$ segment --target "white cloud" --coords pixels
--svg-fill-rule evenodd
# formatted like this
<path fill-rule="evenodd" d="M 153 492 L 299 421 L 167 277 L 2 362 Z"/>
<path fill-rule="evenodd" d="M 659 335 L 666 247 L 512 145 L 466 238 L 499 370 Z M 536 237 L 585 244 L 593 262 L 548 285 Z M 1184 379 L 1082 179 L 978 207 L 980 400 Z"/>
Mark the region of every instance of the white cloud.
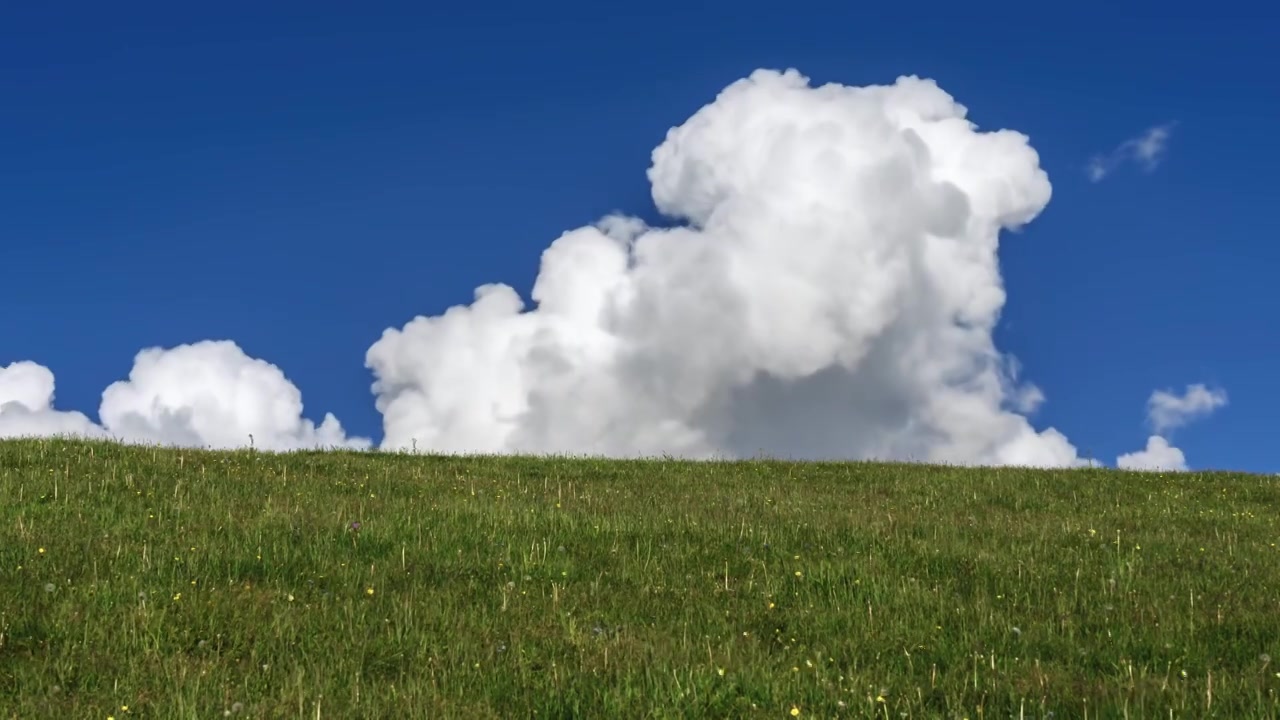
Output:
<path fill-rule="evenodd" d="M 1146 449 L 1122 455 L 1117 458 L 1117 465 L 1120 469 L 1135 470 L 1185 471 L 1188 469 L 1183 452 L 1179 449 L 1170 445 L 1166 439 L 1158 435 L 1153 435 L 1148 438 Z"/>
<path fill-rule="evenodd" d="M 1020 381 L 1017 362 L 997 351 L 991 336 L 1006 298 L 997 257 L 1000 232 L 1032 221 L 1051 199 L 1051 185 L 1025 135 L 1008 130 L 980 132 L 956 101 L 931 81 L 907 76 L 886 87 L 813 86 L 797 72 L 758 71 L 731 86 L 669 134 L 654 152 L 648 174 L 655 204 L 679 226 L 657 228 L 620 214 L 563 234 L 545 249 L 529 307 L 507 284 L 483 285 L 470 303 L 387 330 L 366 352 L 388 447 L 459 452 L 566 452 L 614 455 L 746 456 L 761 453 L 795 457 L 904 459 L 967 464 L 1092 466 L 1057 429 L 1035 430 L 1027 418 L 1045 399 L 1038 387 Z M 271 450 L 372 444 L 365 438 L 349 438 L 332 414 L 318 425 L 304 418 L 300 392 L 276 366 L 247 356 L 232 342 L 207 342 L 139 352 L 129 376 L 104 391 L 97 425 L 81 413 L 54 410 L 54 376 L 35 362 L 0 367 L 0 436 L 67 434 L 106 436 L 137 442 L 219 447 L 254 446 Z M 1191 385 L 1182 397 L 1158 391 L 1148 405 L 1156 432 L 1144 450 L 1119 457 L 1121 467 L 1185 467 L 1185 458 L 1160 434 L 1226 403 L 1226 394 Z M 1097 180 L 1126 158 L 1154 168 L 1169 137 L 1167 125 L 1126 142 L 1098 165 Z"/>
<path fill-rule="evenodd" d="M 319 427 L 302 417 L 301 394 L 276 366 L 245 355 L 235 343 L 207 341 L 168 349 L 152 348 L 138 352 L 128 380 L 116 382 L 105 390 L 99 412 L 103 427 L 97 426 L 81 413 L 53 410 L 54 375 L 45 367 L 25 361 L 0 370 L 0 437 L 68 435 L 111 436 L 124 441 L 198 447 L 230 448 L 250 445 L 271 451 L 321 447 L 369 447 L 369 439 L 347 438 L 337 418 L 327 414 Z"/>
<path fill-rule="evenodd" d="M 1011 131 L 981 132 L 965 118 L 966 110 L 931 81 L 907 76 L 886 87 L 813 86 L 797 72 L 759 71 L 731 85 L 656 148 L 648 174 L 659 211 L 688 225 L 661 229 L 624 216 L 567 232 L 545 250 L 529 308 L 508 285 L 483 285 L 472 303 L 389 330 L 367 352 L 388 447 L 468 452 L 578 452 L 613 455 L 670 454 L 701 457 L 765 453 L 799 457 L 872 457 L 989 464 L 1082 465 L 1067 438 L 1052 428 L 1037 433 L 1023 415 L 1043 398 L 1036 388 L 1019 384 L 991 339 L 1005 296 L 997 258 L 999 232 L 1031 221 L 1050 201 L 1051 185 L 1025 135 Z"/>
<path fill-rule="evenodd" d="M 1204 384 L 1189 384 L 1181 396 L 1166 390 L 1155 390 L 1147 401 L 1147 420 L 1157 434 L 1149 437 L 1146 449 L 1119 456 L 1116 465 L 1123 469 L 1156 469 L 1182 471 L 1187 469 L 1184 453 L 1179 448 L 1172 446 L 1167 438 L 1173 430 L 1201 417 L 1206 416 L 1229 402 L 1226 392 L 1220 389 L 1210 390 Z"/>
<path fill-rule="evenodd" d="M 1228 396 L 1224 390 L 1211 390 L 1202 384 L 1188 385 L 1184 393 L 1180 396 L 1170 391 L 1160 390 L 1153 392 L 1148 401 L 1148 420 L 1157 433 L 1164 434 L 1193 420 L 1211 414 L 1214 410 L 1227 404 Z"/>
<path fill-rule="evenodd" d="M 1149 173 L 1157 167 L 1165 152 L 1175 123 L 1167 123 L 1149 128 L 1140 135 L 1126 140 L 1109 153 L 1096 155 L 1091 159 L 1087 169 L 1088 175 L 1093 182 L 1099 182 L 1126 161 L 1134 161 Z"/>
<path fill-rule="evenodd" d="M 42 436 L 63 435 L 102 435 L 101 430 L 80 412 L 61 412 L 53 409 L 55 381 L 53 373 L 45 367 L 32 362 L 18 362 L 7 366 L 0 366 L 0 438 L 34 435 Z"/>

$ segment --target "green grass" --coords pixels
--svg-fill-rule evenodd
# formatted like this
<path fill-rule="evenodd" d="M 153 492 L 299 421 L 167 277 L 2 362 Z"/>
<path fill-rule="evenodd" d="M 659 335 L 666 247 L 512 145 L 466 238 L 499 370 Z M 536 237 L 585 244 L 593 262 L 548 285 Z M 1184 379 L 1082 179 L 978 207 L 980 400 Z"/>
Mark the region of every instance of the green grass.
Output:
<path fill-rule="evenodd" d="M 1101 470 L 1039 471 L 870 464 L 417 457 L 380 453 L 214 453 L 48 440 L 0 442 L 0 716 L 26 718 L 359 718 L 864 717 L 869 718 L 1280 717 L 1280 483 L 1277 478 L 1236 474 L 1140 474 Z"/>

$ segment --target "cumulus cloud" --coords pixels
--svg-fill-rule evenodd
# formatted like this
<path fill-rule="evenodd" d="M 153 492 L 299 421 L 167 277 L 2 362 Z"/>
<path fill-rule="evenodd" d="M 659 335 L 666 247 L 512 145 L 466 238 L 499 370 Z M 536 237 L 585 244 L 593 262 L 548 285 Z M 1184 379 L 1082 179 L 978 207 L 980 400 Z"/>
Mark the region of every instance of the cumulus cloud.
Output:
<path fill-rule="evenodd" d="M 386 330 L 365 354 L 389 449 L 710 457 L 878 458 L 966 464 L 1062 466 L 1091 465 L 1056 428 L 1035 429 L 1027 418 L 1046 399 L 1038 388 L 1021 380 L 1018 363 L 995 348 L 992 334 L 1006 299 L 997 257 L 1001 233 L 1030 223 L 1050 201 L 1051 185 L 1025 135 L 1009 130 L 983 131 L 967 119 L 967 109 L 930 80 L 907 76 L 882 87 L 813 86 L 799 72 L 760 71 L 732 84 L 668 135 L 654 151 L 648 177 L 655 206 L 671 221 L 660 228 L 621 214 L 564 233 L 545 249 L 529 303 L 507 284 L 483 284 L 469 303 Z M 250 444 L 269 450 L 372 446 L 366 438 L 349 437 L 330 413 L 317 425 L 304 417 L 301 393 L 278 367 L 246 355 L 234 342 L 205 342 L 138 352 L 129 376 L 104 390 L 96 424 L 83 414 L 54 409 L 54 373 L 30 361 L 0 368 L 0 437 L 64 434 L 110 437 L 136 442 L 227 448 Z M 1226 403 L 1226 394 L 1191 385 L 1183 396 L 1157 391 L 1148 405 L 1155 433 L 1144 450 L 1119 457 L 1120 466 L 1185 469 L 1185 457 L 1164 438 L 1169 431 Z M 1172 127 L 1161 125 L 1096 160 L 1095 181 L 1129 158 L 1154 168 Z"/>
<path fill-rule="evenodd" d="M 1123 163 L 1132 161 L 1137 163 L 1147 172 L 1154 171 L 1165 153 L 1175 123 L 1167 123 L 1149 128 L 1140 135 L 1124 141 L 1109 153 L 1096 155 L 1091 159 L 1087 169 L 1088 175 L 1094 183 L 1102 180 Z"/>
<path fill-rule="evenodd" d="M 1219 389 L 1209 389 L 1204 384 L 1189 384 L 1181 396 L 1168 390 L 1155 390 L 1147 401 L 1147 419 L 1156 434 L 1149 437 L 1146 449 L 1117 457 L 1117 466 L 1123 469 L 1184 471 L 1188 469 L 1184 454 L 1179 448 L 1172 446 L 1167 438 L 1173 430 L 1194 420 L 1208 415 L 1228 403 L 1226 391 Z"/>
<path fill-rule="evenodd" d="M 1179 448 L 1171 446 L 1165 438 L 1158 435 L 1153 435 L 1148 438 L 1146 449 L 1121 455 L 1117 459 L 1117 467 L 1130 470 L 1144 470 L 1187 471 L 1187 467 L 1184 454 Z"/>
<path fill-rule="evenodd" d="M 1218 389 L 1212 390 L 1201 384 L 1189 385 L 1181 396 L 1166 390 L 1158 390 L 1152 393 L 1148 401 L 1148 420 L 1156 432 L 1162 434 L 1186 424 L 1195 419 L 1206 416 L 1218 408 L 1227 404 L 1228 397 L 1225 391 Z"/>
<path fill-rule="evenodd" d="M 27 436 L 75 435 L 80 436 L 102 436 L 102 430 L 82 413 L 57 411 L 53 409 L 55 378 L 49 369 L 32 362 L 23 361 L 0 367 L 0 438 Z"/>
<path fill-rule="evenodd" d="M 648 175 L 657 207 L 674 225 L 654 228 L 620 215 L 563 234 L 543 252 L 530 306 L 505 283 L 479 287 L 473 302 L 387 330 L 366 354 L 385 431 L 384 446 L 462 452 L 566 452 L 617 455 L 745 456 L 759 452 L 790 457 L 894 458 L 971 464 L 1084 465 L 1071 443 L 1057 429 L 1035 430 L 1024 415 L 1044 398 L 1036 388 L 1019 382 L 1015 364 L 996 350 L 991 335 L 1006 297 L 996 257 L 1000 232 L 1030 222 L 1050 200 L 1051 185 L 1025 135 L 1009 130 L 982 132 L 966 118 L 967 110 L 930 80 L 906 76 L 885 87 L 812 86 L 799 72 L 761 71 L 731 85 L 666 137 L 653 153 Z"/>
<path fill-rule="evenodd" d="M 63 435 L 110 437 L 129 442 L 199 447 L 230 448 L 251 445 L 269 451 L 324 447 L 368 448 L 372 443 L 366 438 L 347 438 L 339 421 L 328 413 L 319 426 L 302 417 L 301 393 L 275 365 L 247 356 L 234 342 L 206 341 L 169 349 L 151 348 L 138 352 L 128 379 L 114 383 L 104 391 L 99 412 L 101 427 L 80 413 L 53 409 L 54 373 L 32 362 L 20 362 L 0 370 L 0 437 Z"/>

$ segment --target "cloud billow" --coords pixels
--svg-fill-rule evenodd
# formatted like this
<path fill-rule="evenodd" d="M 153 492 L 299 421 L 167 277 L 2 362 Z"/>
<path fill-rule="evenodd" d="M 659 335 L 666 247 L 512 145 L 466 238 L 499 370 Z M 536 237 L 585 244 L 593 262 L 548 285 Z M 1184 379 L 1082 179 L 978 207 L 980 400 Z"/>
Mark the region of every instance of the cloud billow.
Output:
<path fill-rule="evenodd" d="M 104 391 L 99 412 L 101 427 L 81 413 L 54 409 L 54 375 L 45 367 L 27 361 L 0 368 L 0 438 L 62 435 L 117 439 L 125 442 L 215 448 L 255 447 L 270 450 L 347 447 L 357 449 L 371 446 L 367 438 L 348 438 L 337 419 L 329 414 L 319 426 L 302 417 L 301 393 L 275 365 L 247 356 L 235 343 L 206 341 L 168 349 L 150 348 L 138 353 L 128 379 L 114 383 Z"/>
<path fill-rule="evenodd" d="M 1055 429 L 1038 432 L 1013 408 L 1038 392 L 1018 385 L 991 339 L 1005 296 L 997 259 L 999 232 L 1031 221 L 1050 200 L 1051 186 L 1025 136 L 1012 131 L 980 132 L 965 116 L 967 110 L 931 81 L 907 76 L 886 87 L 813 86 L 798 72 L 759 71 L 733 84 L 678 128 L 654 151 L 649 176 L 657 209 L 683 226 L 650 228 L 634 218 L 616 217 L 563 234 L 544 252 L 530 307 L 506 284 L 478 288 L 475 302 L 386 331 L 367 353 L 388 445 L 465 452 L 574 452 L 615 455 L 739 456 L 758 452 L 799 457 L 873 457 L 990 464 L 1072 465 L 1079 462 L 1075 448 Z"/>

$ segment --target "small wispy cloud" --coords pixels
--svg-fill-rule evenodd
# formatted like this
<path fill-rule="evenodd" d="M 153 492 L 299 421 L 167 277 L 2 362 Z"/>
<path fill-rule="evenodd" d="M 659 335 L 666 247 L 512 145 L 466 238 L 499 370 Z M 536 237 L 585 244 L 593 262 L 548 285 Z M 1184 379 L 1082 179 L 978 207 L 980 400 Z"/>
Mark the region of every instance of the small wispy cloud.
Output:
<path fill-rule="evenodd" d="M 1226 392 L 1222 390 L 1212 390 L 1201 384 L 1189 385 L 1181 396 L 1169 391 L 1159 390 L 1153 392 L 1148 401 L 1148 419 L 1155 432 L 1162 435 L 1195 419 L 1209 414 L 1218 408 L 1227 404 L 1228 400 Z"/>
<path fill-rule="evenodd" d="M 1154 170 L 1159 164 L 1166 151 L 1175 123 L 1171 122 L 1149 128 L 1138 136 L 1124 141 L 1109 153 L 1096 155 L 1090 160 L 1087 170 L 1091 182 L 1100 182 L 1119 166 L 1128 161 L 1136 162 L 1147 172 Z"/>

